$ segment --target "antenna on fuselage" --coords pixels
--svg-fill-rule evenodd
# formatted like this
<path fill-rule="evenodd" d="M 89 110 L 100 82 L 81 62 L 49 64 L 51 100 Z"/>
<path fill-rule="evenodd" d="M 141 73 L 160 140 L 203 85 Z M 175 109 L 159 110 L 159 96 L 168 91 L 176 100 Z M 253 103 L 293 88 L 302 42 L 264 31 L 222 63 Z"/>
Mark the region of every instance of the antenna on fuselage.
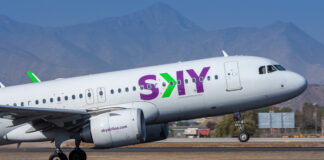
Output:
<path fill-rule="evenodd" d="M 228 55 L 223 49 L 222 52 L 224 57 L 228 57 Z"/>
<path fill-rule="evenodd" d="M 5 84 L 4 86 L 0 81 L 0 88 L 5 88 Z"/>

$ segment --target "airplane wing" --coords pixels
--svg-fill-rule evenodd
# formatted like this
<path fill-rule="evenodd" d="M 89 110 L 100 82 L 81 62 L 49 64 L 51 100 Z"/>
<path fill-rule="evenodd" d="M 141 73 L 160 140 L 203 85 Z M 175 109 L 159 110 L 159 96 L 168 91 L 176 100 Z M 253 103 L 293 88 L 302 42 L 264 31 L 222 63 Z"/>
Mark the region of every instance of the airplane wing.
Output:
<path fill-rule="evenodd" d="M 12 106 L 0 105 L 0 118 L 8 119 L 13 120 L 12 125 L 7 127 L 11 127 L 16 126 L 21 124 L 38 120 L 42 120 L 42 121 L 55 124 L 58 126 L 64 126 L 64 123 L 79 119 L 84 119 L 89 117 L 90 115 L 86 110 L 82 110 L 62 109 L 48 108 L 28 107 Z"/>
<path fill-rule="evenodd" d="M 89 115 L 89 113 L 85 110 L 80 110 L 64 109 L 48 108 L 30 107 L 10 106 L 4 105 L 0 105 L 0 118 L 5 118 L 9 116 L 9 117 L 12 117 L 6 119 L 18 119 L 24 117 L 38 116 L 40 115 L 53 118 L 61 118 L 66 116 L 81 115 Z"/>

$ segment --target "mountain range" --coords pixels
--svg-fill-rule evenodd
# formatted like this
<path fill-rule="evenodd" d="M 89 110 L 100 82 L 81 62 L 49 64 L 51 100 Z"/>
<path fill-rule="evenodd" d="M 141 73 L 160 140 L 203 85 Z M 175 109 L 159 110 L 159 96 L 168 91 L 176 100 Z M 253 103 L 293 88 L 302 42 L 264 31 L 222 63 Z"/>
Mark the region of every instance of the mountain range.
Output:
<path fill-rule="evenodd" d="M 26 74 L 27 69 L 33 71 L 43 80 L 97 73 L 173 62 L 212 57 L 222 56 L 220 51 L 225 50 L 230 55 L 247 55 L 267 57 L 277 61 L 288 69 L 299 73 L 307 77 L 309 83 L 316 84 L 324 84 L 324 45 L 311 37 L 296 25 L 290 22 L 277 21 L 260 28 L 238 27 L 215 30 L 206 30 L 199 26 L 165 3 L 156 3 L 149 7 L 120 17 L 112 17 L 99 20 L 93 22 L 60 27 L 45 27 L 16 21 L 6 16 L 0 16 L 0 81 L 7 85 L 12 85 L 30 82 Z"/>

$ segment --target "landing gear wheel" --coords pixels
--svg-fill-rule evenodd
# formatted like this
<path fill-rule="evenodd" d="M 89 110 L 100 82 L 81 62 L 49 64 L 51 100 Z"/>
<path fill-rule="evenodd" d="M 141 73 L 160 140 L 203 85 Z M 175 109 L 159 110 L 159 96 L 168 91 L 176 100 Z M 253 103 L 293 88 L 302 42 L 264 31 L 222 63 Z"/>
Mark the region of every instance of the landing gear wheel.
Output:
<path fill-rule="evenodd" d="M 238 138 L 240 142 L 247 142 L 248 141 L 250 137 L 248 133 L 246 131 L 242 131 L 242 133 L 241 131 Z"/>
<path fill-rule="evenodd" d="M 49 158 L 49 160 L 68 160 L 67 156 L 63 153 L 53 153 Z"/>
<path fill-rule="evenodd" d="M 69 160 L 86 160 L 87 158 L 86 154 L 83 150 L 79 149 L 74 149 L 76 150 L 71 151 L 69 155 Z"/>

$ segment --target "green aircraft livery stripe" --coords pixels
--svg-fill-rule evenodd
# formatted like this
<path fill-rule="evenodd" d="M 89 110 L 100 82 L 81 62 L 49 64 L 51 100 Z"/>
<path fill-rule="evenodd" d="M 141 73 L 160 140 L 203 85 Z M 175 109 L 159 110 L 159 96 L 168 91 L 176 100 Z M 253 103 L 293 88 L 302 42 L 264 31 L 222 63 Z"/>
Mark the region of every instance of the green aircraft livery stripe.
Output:
<path fill-rule="evenodd" d="M 29 71 L 27 71 L 27 73 L 29 77 L 33 83 L 38 83 L 39 81 L 36 77 L 33 72 Z"/>
<path fill-rule="evenodd" d="M 168 73 L 162 73 L 160 74 L 168 83 L 168 85 L 163 95 L 162 94 L 162 98 L 165 98 L 170 97 L 171 94 L 177 83 Z M 172 85 L 171 83 L 172 81 Z"/>

